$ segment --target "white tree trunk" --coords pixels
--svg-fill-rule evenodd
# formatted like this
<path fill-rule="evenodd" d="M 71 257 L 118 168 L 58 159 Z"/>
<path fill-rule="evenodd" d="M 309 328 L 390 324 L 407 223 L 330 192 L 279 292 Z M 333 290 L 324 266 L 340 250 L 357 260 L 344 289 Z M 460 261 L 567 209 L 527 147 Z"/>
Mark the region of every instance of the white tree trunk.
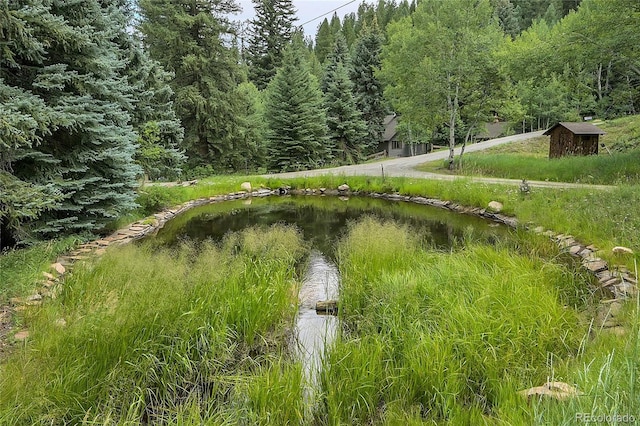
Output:
<path fill-rule="evenodd" d="M 451 90 L 448 91 L 447 98 L 449 113 L 449 149 L 448 166 L 449 170 L 453 170 L 454 166 L 455 133 L 455 129 L 456 121 L 458 110 L 458 102 L 459 86 L 457 82 L 455 85 L 455 94 L 453 98 L 451 96 Z M 451 87 L 451 81 L 449 75 L 449 87 Z"/>

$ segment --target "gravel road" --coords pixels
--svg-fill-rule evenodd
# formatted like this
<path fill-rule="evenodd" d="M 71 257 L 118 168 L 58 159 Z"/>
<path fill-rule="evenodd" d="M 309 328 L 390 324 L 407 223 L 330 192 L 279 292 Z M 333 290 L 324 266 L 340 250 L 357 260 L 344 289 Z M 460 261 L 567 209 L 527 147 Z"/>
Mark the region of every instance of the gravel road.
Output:
<path fill-rule="evenodd" d="M 448 149 L 436 152 L 410 157 L 403 157 L 390 159 L 378 162 L 304 171 L 263 175 L 267 177 L 280 177 L 284 178 L 301 177 L 309 177 L 322 175 L 351 176 L 382 176 L 383 171 L 385 176 L 396 177 L 409 177 L 442 180 L 468 179 L 475 182 L 514 185 L 520 185 L 521 179 L 509 179 L 478 177 L 471 177 L 441 174 L 415 170 L 415 167 L 423 163 L 446 159 L 448 155 Z M 465 148 L 465 153 L 478 151 L 504 144 L 531 139 L 542 135 L 543 131 L 537 131 L 494 139 L 470 145 Z M 600 185 L 591 185 L 571 183 L 540 181 L 528 181 L 530 186 L 537 187 L 584 188 L 603 189 L 610 188 L 610 186 Z M 459 155 L 461 149 L 456 147 L 455 154 Z"/>

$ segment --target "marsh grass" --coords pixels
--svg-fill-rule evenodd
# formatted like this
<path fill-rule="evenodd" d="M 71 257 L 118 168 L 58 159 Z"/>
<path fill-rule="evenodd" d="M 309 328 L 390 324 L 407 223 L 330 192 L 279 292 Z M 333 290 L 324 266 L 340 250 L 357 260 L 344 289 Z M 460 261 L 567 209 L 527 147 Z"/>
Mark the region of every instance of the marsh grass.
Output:
<path fill-rule="evenodd" d="M 547 238 L 519 231 L 515 238 L 496 239 L 493 245 L 480 245 L 470 233 L 449 251 L 437 251 L 408 227 L 368 216 L 352 224 L 338 246 L 337 262 L 342 276 L 340 302 L 341 334 L 326 353 L 315 402 L 306 400 L 303 365 L 292 356 L 289 338 L 296 310 L 299 266 L 308 249 L 296 230 L 280 225 L 231 234 L 220 243 L 184 244 L 173 252 L 148 244 L 111 248 L 101 259 L 75 266 L 59 298 L 24 314 L 32 334 L 28 343 L 0 367 L 0 424 L 168 424 L 173 425 L 234 424 L 575 424 L 575 413 L 610 414 L 637 413 L 640 342 L 637 304 L 625 304 L 622 320 L 629 333 L 623 340 L 591 328 L 588 319 L 597 300 L 589 289 L 589 277 Z M 587 395 L 568 401 L 524 400 L 517 392 L 551 379 L 574 383 Z"/>
<path fill-rule="evenodd" d="M 551 353 L 558 360 L 576 356 L 588 325 L 581 322 L 577 311 L 564 303 L 567 294 L 579 294 L 584 282 L 566 271 L 567 266 L 535 256 L 520 254 L 508 247 L 471 245 L 450 253 L 438 252 L 423 246 L 404 228 L 370 219 L 356 224 L 340 245 L 339 256 L 342 276 L 341 303 L 343 334 L 330 350 L 321 376 L 328 424 L 344 424 L 383 423 L 399 417 L 412 421 L 447 422 L 454 424 L 476 424 L 480 422 L 528 422 L 527 402 L 514 397 L 517 390 L 544 383 L 549 373 L 547 361 Z"/>
<path fill-rule="evenodd" d="M 299 392 L 295 380 L 301 381 L 300 367 L 291 362 L 287 341 L 297 305 L 296 290 L 297 286 L 296 265 L 306 251 L 297 232 L 281 225 L 265 230 L 252 229 L 231 236 L 219 245 L 209 244 L 199 247 L 183 246 L 176 254 L 150 246 L 131 246 L 110 250 L 99 260 L 74 267 L 59 298 L 25 315 L 25 321 L 33 334 L 24 350 L 16 351 L 0 372 L 0 424 L 75 424 L 87 421 L 103 423 L 173 423 L 180 416 L 193 419 L 196 412 L 221 418 L 256 419 L 277 412 L 279 401 L 286 400 L 295 408 Z M 302 410 L 301 406 L 287 415 L 293 417 Z M 231 412 L 224 412 L 225 407 L 243 407 Z M 271 391 L 278 395 L 277 399 L 270 400 Z M 261 386 L 272 381 L 273 387 Z"/>
<path fill-rule="evenodd" d="M 585 346 L 584 351 L 578 359 L 561 363 L 558 369 L 575 383 L 585 394 L 560 405 L 552 401 L 538 400 L 533 406 L 533 416 L 537 424 L 573 425 L 577 423 L 577 413 L 599 416 L 612 416 L 607 424 L 633 424 L 640 421 L 640 400 L 638 379 L 640 372 L 640 312 L 637 299 L 625 304 L 622 322 L 626 329 L 626 335 L 622 337 L 596 330 L 594 339 Z M 635 421 L 621 420 L 624 415 L 635 416 Z M 615 420 L 616 416 L 620 416 L 619 420 Z"/>

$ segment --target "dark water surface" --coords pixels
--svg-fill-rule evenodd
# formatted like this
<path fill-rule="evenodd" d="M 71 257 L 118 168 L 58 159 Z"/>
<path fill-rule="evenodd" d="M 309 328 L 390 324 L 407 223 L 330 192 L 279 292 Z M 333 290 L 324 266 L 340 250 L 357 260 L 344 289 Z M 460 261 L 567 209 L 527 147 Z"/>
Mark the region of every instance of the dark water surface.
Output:
<path fill-rule="evenodd" d="M 156 242 L 171 246 L 186 240 L 199 241 L 206 239 L 221 240 L 227 232 L 240 231 L 251 226 L 267 226 L 277 223 L 284 223 L 294 225 L 302 231 L 304 239 L 310 242 L 313 248 L 332 258 L 335 244 L 345 231 L 348 223 L 357 220 L 365 215 L 369 215 L 385 220 L 392 220 L 408 225 L 437 249 L 447 249 L 466 236 L 471 236 L 476 240 L 490 243 L 499 235 L 505 235 L 510 231 L 504 226 L 497 226 L 490 221 L 472 216 L 459 214 L 433 207 L 404 202 L 398 202 L 362 197 L 345 198 L 317 196 L 294 196 L 276 197 L 267 197 L 221 202 L 194 208 L 169 221 L 156 235 Z"/>

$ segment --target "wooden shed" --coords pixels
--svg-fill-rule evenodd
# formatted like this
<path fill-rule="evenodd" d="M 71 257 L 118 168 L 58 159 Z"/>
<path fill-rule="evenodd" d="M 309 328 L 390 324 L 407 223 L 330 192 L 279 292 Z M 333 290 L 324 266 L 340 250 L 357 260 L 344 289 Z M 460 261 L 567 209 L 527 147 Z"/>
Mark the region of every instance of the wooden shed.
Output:
<path fill-rule="evenodd" d="M 606 133 L 591 123 L 560 122 L 544 132 L 544 135 L 549 135 L 550 139 L 549 158 L 556 158 L 569 155 L 598 155 L 599 136 Z"/>

